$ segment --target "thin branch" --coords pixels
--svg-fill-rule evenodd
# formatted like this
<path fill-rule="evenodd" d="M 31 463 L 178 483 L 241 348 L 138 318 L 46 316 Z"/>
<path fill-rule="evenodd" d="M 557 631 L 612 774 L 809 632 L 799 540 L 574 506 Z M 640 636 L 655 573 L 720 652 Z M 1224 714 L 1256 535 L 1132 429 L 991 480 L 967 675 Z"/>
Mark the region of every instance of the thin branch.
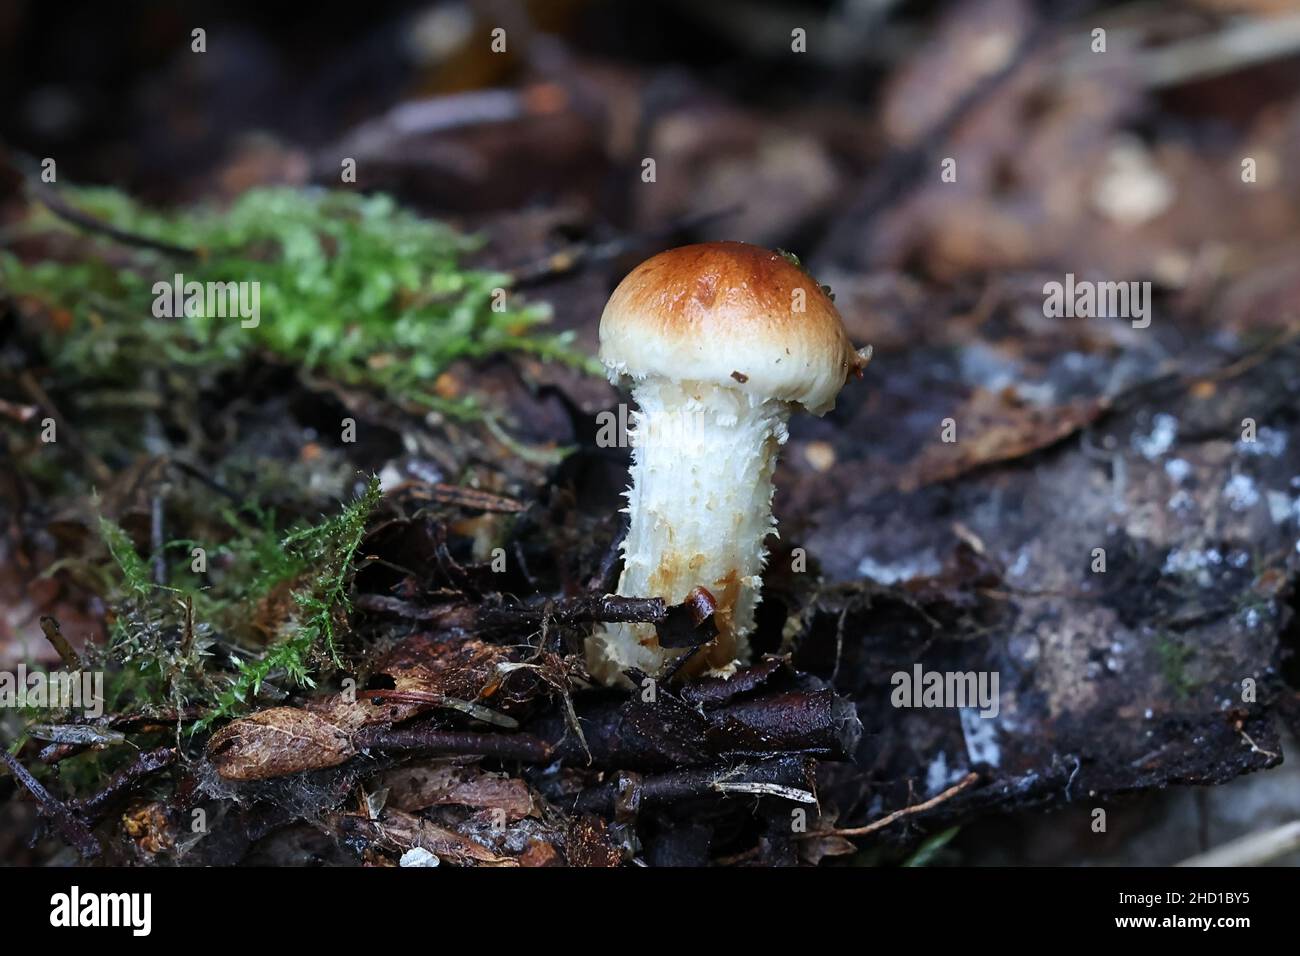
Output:
<path fill-rule="evenodd" d="M 538 626 L 545 620 L 558 625 L 598 622 L 603 623 L 643 623 L 658 624 L 665 620 L 670 609 L 662 598 L 638 598 L 613 595 L 587 595 L 556 601 L 549 601 L 541 604 L 510 607 L 490 607 L 479 610 L 478 621 L 481 626 Z"/>
<path fill-rule="evenodd" d="M 425 500 L 452 506 L 489 513 L 518 513 L 526 510 L 528 506 L 516 499 L 471 488 L 443 483 L 431 483 L 415 481 L 409 481 L 398 485 L 387 492 L 390 499 L 405 497 L 417 500 Z"/>
<path fill-rule="evenodd" d="M 104 221 L 71 205 L 54 190 L 42 184 L 31 183 L 31 191 L 34 197 L 58 218 L 87 232 L 102 235 L 124 245 L 146 248 L 174 256 L 189 258 L 197 258 L 199 254 L 197 250 L 129 232 Z"/>
<path fill-rule="evenodd" d="M 733 204 L 678 219 L 648 233 L 624 235 L 601 243 L 579 242 L 512 271 L 513 287 L 520 288 L 538 285 L 591 266 L 616 259 L 630 252 L 670 238 L 679 233 L 691 231 L 716 221 L 734 216 L 743 210 L 742 204 Z"/>
<path fill-rule="evenodd" d="M 773 796 L 791 801 L 812 803 L 816 800 L 811 772 L 812 760 L 798 755 L 783 755 L 747 764 L 732 765 L 720 764 L 679 769 L 647 776 L 625 771 L 602 783 L 583 790 L 574 798 L 573 807 L 580 811 L 612 813 L 616 815 L 633 817 L 644 808 L 663 806 L 688 800 L 734 796 Z"/>
<path fill-rule="evenodd" d="M 536 764 L 546 763 L 551 759 L 552 746 L 544 740 L 527 734 L 496 734 L 446 730 L 425 725 L 398 728 L 373 728 L 361 731 L 353 740 L 358 749 L 375 749 L 391 752 L 415 752 L 439 755 L 477 755 Z"/>
<path fill-rule="evenodd" d="M 1300 49 L 1300 14 L 1283 17 L 1248 19 L 1215 32 L 1142 52 L 1138 57 L 1137 66 L 1145 84 L 1151 89 L 1164 89 L 1223 75 L 1270 61 L 1294 56 Z"/>
<path fill-rule="evenodd" d="M 902 818 L 927 811 L 948 800 L 974 785 L 979 780 L 979 773 L 972 771 L 958 783 L 934 797 L 921 803 L 895 811 L 871 823 L 861 827 L 810 832 L 798 835 L 801 838 L 823 837 L 827 836 L 856 837 L 868 835 L 885 828 Z"/>
<path fill-rule="evenodd" d="M 85 823 L 62 802 L 55 797 L 23 767 L 21 763 L 4 748 L 0 748 L 0 758 L 8 767 L 14 778 L 30 792 L 53 822 L 56 828 L 66 841 L 75 848 L 83 858 L 93 858 L 102 854 L 102 847 Z"/>
<path fill-rule="evenodd" d="M 69 802 L 69 806 L 77 815 L 90 822 L 96 821 L 106 814 L 113 804 L 133 790 L 138 783 L 148 776 L 170 766 L 177 760 L 178 753 L 175 747 L 161 747 L 140 754 L 133 762 L 113 776 L 103 789 L 84 799 Z"/>
<path fill-rule="evenodd" d="M 62 634 L 59 622 L 53 616 L 42 616 L 39 621 L 45 637 L 58 653 L 65 666 L 73 671 L 81 671 L 82 663 L 78 655 L 66 637 Z"/>

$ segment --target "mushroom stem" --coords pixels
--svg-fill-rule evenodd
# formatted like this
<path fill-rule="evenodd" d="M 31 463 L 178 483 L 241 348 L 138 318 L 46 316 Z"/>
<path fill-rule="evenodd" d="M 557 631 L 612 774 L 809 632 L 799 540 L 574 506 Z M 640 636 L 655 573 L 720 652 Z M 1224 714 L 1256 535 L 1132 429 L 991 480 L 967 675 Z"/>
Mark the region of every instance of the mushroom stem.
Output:
<path fill-rule="evenodd" d="M 779 448 L 786 440 L 790 403 L 775 399 L 763 399 L 734 388 L 699 382 L 677 382 L 655 377 L 638 382 L 632 394 L 640 409 L 632 415 L 633 460 L 628 498 L 629 530 L 622 547 L 625 562 L 617 593 L 629 597 L 659 597 L 678 604 L 698 585 L 709 589 L 716 601 L 717 637 L 686 666 L 685 672 L 728 671 L 736 660 L 747 656 L 747 635 L 752 627 L 766 555 L 764 540 L 776 528 L 772 517 L 773 473 Z M 588 664 L 594 677 L 615 681 L 626 667 L 635 667 L 654 675 L 684 650 L 659 648 L 654 627 L 646 624 L 611 624 L 591 643 Z"/>

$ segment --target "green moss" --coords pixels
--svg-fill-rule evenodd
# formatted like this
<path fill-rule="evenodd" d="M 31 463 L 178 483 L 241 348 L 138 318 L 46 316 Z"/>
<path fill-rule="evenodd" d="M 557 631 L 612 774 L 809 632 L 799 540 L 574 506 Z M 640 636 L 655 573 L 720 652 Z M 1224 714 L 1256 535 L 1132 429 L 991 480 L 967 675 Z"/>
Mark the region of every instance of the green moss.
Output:
<path fill-rule="evenodd" d="M 193 593 L 153 583 L 145 564 L 124 529 L 102 516 L 99 523 L 101 537 L 121 575 L 111 618 L 108 650 L 99 664 L 111 662 L 120 666 L 106 687 L 106 707 L 130 700 L 132 708 L 147 710 L 165 704 L 179 711 L 211 694 L 212 683 L 205 670 L 209 627 L 196 617 Z"/>
<path fill-rule="evenodd" d="M 107 403 L 162 382 L 188 420 L 205 408 L 202 398 L 243 379 L 235 372 L 264 355 L 320 376 L 462 421 L 479 420 L 511 442 L 478 396 L 448 398 L 434 387 L 436 378 L 455 361 L 514 351 L 590 368 L 590 359 L 572 350 L 568 336 L 547 333 L 548 307 L 503 293 L 511 277 L 464 266 L 479 240 L 403 210 L 387 197 L 324 190 L 254 189 L 229 206 L 157 212 L 114 190 L 84 189 L 62 191 L 67 203 L 129 234 L 194 251 L 191 257 L 84 232 L 75 247 L 62 240 L 22 245 L 49 250 L 48 257 L 30 262 L 0 248 L 0 288 L 30 316 L 23 355 L 50 369 L 87 448 L 115 466 L 144 450 L 139 409 Z M 225 498 L 175 495 L 169 503 L 169 525 L 196 540 L 174 539 L 158 555 L 139 554 L 126 532 L 110 520 L 100 521 L 100 536 L 111 557 L 68 555 L 46 571 L 73 570 L 112 607 L 108 645 L 89 650 L 91 664 L 105 670 L 109 708 L 199 711 L 205 723 L 243 710 L 267 679 L 308 685 L 339 662 L 352 563 L 380 488 L 372 480 L 363 496 L 331 517 L 284 531 L 287 520 L 260 506 L 269 500 L 294 516 L 316 507 L 277 463 L 229 449 L 207 465 L 245 499 L 223 512 Z M 186 283 L 256 283 L 259 321 L 255 327 L 204 312 L 154 313 L 178 272 Z M 67 457 L 29 452 L 19 462 L 45 491 L 85 491 Z M 46 240 L 73 227 L 35 205 L 17 231 Z M 165 558 L 172 588 L 154 584 L 150 563 Z M 197 578 L 190 567 L 190 549 L 207 551 L 207 571 Z M 30 436 L 19 435 L 19 447 L 34 448 Z"/>
<path fill-rule="evenodd" d="M 311 569 L 309 577 L 291 595 L 300 615 L 291 634 L 272 646 L 259 660 L 241 663 L 237 676 L 216 700 L 214 709 L 199 723 L 197 730 L 209 726 L 214 720 L 238 712 L 273 673 L 282 672 L 298 685 L 314 686 L 313 673 L 317 660 L 341 667 L 337 646 L 338 629 L 350 610 L 348 591 L 354 559 L 364 535 L 366 522 L 381 497 L 379 478 L 372 476 L 364 493 L 340 512 L 320 524 L 296 529 L 281 540 L 281 548 L 303 567 Z"/>
<path fill-rule="evenodd" d="M 590 360 L 572 349 L 567 335 L 546 334 L 539 329 L 549 318 L 549 307 L 504 294 L 511 282 L 509 275 L 465 268 L 461 262 L 479 241 L 400 209 L 390 197 L 276 188 L 251 190 L 224 211 L 209 207 L 165 213 L 149 210 L 115 190 L 87 189 L 66 192 L 66 198 L 80 209 L 133 234 L 196 250 L 194 259 L 94 239 L 113 255 L 70 262 L 48 260 L 25 265 L 10 253 L 0 253 L 0 280 L 12 292 L 70 314 L 73 328 L 48 332 L 45 343 L 53 365 L 83 374 L 137 381 L 142 367 L 182 365 L 220 372 L 260 350 L 349 384 L 375 387 L 395 397 L 419 397 L 457 417 L 473 417 L 479 410 L 473 402 L 440 400 L 427 386 L 454 361 L 513 351 L 587 367 Z M 155 315 L 155 305 L 179 272 L 185 283 L 257 283 L 259 323 L 244 328 L 240 316 L 220 317 L 205 314 Z M 48 212 L 36 211 L 24 226 L 29 234 L 69 228 Z"/>
<path fill-rule="evenodd" d="M 1192 656 L 1192 650 L 1162 631 L 1157 638 L 1155 647 L 1160 659 L 1163 677 L 1179 699 L 1185 698 L 1194 689 L 1194 685 L 1187 675 L 1187 665 Z"/>
<path fill-rule="evenodd" d="M 124 530 L 113 522 L 101 516 L 99 520 L 100 535 L 122 575 L 122 586 L 129 596 L 136 599 L 145 598 L 153 588 L 147 567 L 136 551 L 132 542 Z"/>
<path fill-rule="evenodd" d="M 350 609 L 348 593 L 354 562 L 368 519 L 381 496 L 379 479 L 371 477 L 363 494 L 334 516 L 278 534 L 272 514 L 262 514 L 254 525 L 229 516 L 242 530 L 216 551 L 222 566 L 210 587 L 185 589 L 155 585 L 128 535 L 112 521 L 100 519 L 101 534 L 120 575 L 109 600 L 114 610 L 105 662 L 116 666 L 107 683 L 107 705 L 130 699 L 134 707 L 149 709 L 167 703 L 177 710 L 198 707 L 204 715 L 198 728 L 242 710 L 269 677 L 281 675 L 299 685 L 314 686 L 314 676 L 323 666 L 341 667 L 338 643 Z M 239 660 L 233 674 L 225 677 L 216 669 L 222 662 L 211 653 L 215 633 L 229 638 L 258 614 L 261 604 L 279 588 L 288 592 L 276 624 L 282 632 L 262 655 Z"/>

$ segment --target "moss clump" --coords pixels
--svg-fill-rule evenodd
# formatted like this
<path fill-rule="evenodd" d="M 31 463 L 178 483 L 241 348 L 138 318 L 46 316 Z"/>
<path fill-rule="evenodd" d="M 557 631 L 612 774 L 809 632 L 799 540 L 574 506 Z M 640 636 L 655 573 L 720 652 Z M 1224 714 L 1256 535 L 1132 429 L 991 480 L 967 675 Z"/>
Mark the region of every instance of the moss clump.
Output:
<path fill-rule="evenodd" d="M 341 666 L 338 642 L 350 608 L 348 593 L 353 566 L 368 520 L 381 496 L 379 480 L 372 476 L 362 494 L 335 515 L 314 524 L 299 525 L 282 535 L 275 533 L 273 521 L 250 527 L 222 547 L 227 566 L 209 589 L 183 589 L 156 585 L 127 534 L 113 522 L 101 518 L 101 534 L 121 577 L 112 597 L 113 612 L 108 657 L 123 668 L 114 688 L 126 688 L 145 707 L 165 701 L 178 711 L 201 712 L 198 729 L 241 710 L 268 678 L 279 675 L 299 685 L 313 686 L 315 673 L 324 666 Z M 235 659 L 235 671 L 223 679 L 211 650 L 219 634 L 224 642 L 243 624 L 263 613 L 269 595 L 283 592 L 272 642 L 262 654 Z"/>
<path fill-rule="evenodd" d="M 454 361 L 515 350 L 585 366 L 588 359 L 571 349 L 568 336 L 541 332 L 550 312 L 544 304 L 522 304 L 507 294 L 509 275 L 465 268 L 463 260 L 479 243 L 444 224 L 406 213 L 388 196 L 269 188 L 250 190 L 224 211 L 209 207 L 165 213 L 149 210 L 119 192 L 103 189 L 68 190 L 64 197 L 79 209 L 133 235 L 194 250 L 193 258 L 96 239 L 112 256 L 25 264 L 11 253 L 0 252 L 0 284 L 64 317 L 66 327 L 49 329 L 44 343 L 52 365 L 84 375 L 138 381 L 141 368 L 187 366 L 217 373 L 260 351 L 348 384 L 375 387 L 394 397 L 418 401 L 454 414 L 473 415 L 473 402 L 441 400 L 431 388 L 434 379 Z M 171 285 L 179 273 L 186 283 L 257 283 L 258 323 L 248 328 L 239 315 L 155 315 L 164 284 Z M 23 227 L 28 235 L 69 228 L 38 206 Z"/>
<path fill-rule="evenodd" d="M 306 580 L 291 593 L 299 615 L 290 635 L 272 646 L 259 660 L 241 663 L 238 675 L 227 689 L 219 695 L 214 709 L 199 725 L 206 726 L 219 717 L 235 713 L 271 674 L 281 671 L 298 685 L 315 686 L 311 675 L 314 659 L 326 659 L 335 666 L 341 666 L 337 648 L 339 626 L 345 626 L 350 606 L 348 592 L 354 561 L 369 517 L 382 495 L 378 477 L 371 477 L 363 494 L 344 508 L 341 513 L 319 524 L 291 531 L 281 542 L 283 549 L 310 571 Z"/>

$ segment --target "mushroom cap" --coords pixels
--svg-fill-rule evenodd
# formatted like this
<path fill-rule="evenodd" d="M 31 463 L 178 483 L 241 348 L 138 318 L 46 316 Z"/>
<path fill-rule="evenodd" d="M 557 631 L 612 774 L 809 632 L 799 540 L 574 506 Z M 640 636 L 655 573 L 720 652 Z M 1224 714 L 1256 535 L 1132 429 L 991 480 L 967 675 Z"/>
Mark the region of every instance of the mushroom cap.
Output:
<path fill-rule="evenodd" d="M 818 416 L 829 410 L 846 379 L 866 364 L 849 342 L 843 323 L 831 299 L 808 273 L 781 254 L 742 242 L 712 242 L 680 247 L 660 253 L 639 265 L 615 289 L 602 315 L 600 326 L 600 358 L 614 382 L 629 376 L 634 382 L 655 376 L 681 382 L 699 382 L 735 388 L 762 399 L 772 398 L 799 404 Z"/>

